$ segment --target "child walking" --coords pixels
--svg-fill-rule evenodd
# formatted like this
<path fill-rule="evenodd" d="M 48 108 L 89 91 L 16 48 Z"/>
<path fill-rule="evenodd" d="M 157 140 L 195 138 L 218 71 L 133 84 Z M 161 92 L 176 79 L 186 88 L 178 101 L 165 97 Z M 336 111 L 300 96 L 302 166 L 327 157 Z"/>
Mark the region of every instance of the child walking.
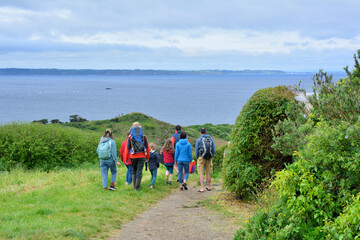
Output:
<path fill-rule="evenodd" d="M 156 150 L 156 146 L 154 143 L 150 143 L 149 145 L 150 149 L 150 156 L 148 161 L 150 173 L 151 173 L 151 182 L 150 189 L 154 189 L 154 187 L 157 175 L 157 170 L 159 167 L 160 158 L 158 153 L 154 150 Z"/>
<path fill-rule="evenodd" d="M 173 156 L 174 152 L 174 148 L 171 139 L 167 139 L 161 151 L 163 155 L 164 160 L 164 164 L 167 170 L 166 171 L 166 176 L 165 180 L 167 184 L 171 185 L 172 184 L 172 180 L 174 167 L 174 158 Z"/>

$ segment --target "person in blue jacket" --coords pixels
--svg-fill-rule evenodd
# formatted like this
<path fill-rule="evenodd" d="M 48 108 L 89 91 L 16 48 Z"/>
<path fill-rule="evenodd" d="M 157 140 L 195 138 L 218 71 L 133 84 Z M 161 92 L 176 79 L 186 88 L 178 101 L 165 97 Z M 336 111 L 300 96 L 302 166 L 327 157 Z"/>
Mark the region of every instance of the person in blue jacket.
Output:
<path fill-rule="evenodd" d="M 181 132 L 180 135 L 180 139 L 176 145 L 175 150 L 175 163 L 178 165 L 179 171 L 178 179 L 179 183 L 179 188 L 182 192 L 183 189 L 188 190 L 187 186 L 187 182 L 189 175 L 189 164 L 192 160 L 192 154 L 191 145 L 188 141 L 186 132 Z M 185 171 L 184 181 L 183 179 L 183 168 Z"/>
<path fill-rule="evenodd" d="M 115 186 L 115 182 L 117 174 L 117 170 L 116 165 L 120 165 L 120 164 L 117 160 L 117 156 L 116 143 L 113 139 L 112 129 L 106 129 L 104 134 L 100 140 L 97 150 L 98 155 L 101 143 L 107 142 L 110 144 L 111 148 L 111 154 L 110 158 L 106 159 L 100 159 L 100 166 L 102 177 L 102 185 L 105 190 L 110 190 L 114 191 L 116 190 Z M 110 168 L 111 174 L 111 181 L 110 188 L 108 188 L 108 172 Z"/>

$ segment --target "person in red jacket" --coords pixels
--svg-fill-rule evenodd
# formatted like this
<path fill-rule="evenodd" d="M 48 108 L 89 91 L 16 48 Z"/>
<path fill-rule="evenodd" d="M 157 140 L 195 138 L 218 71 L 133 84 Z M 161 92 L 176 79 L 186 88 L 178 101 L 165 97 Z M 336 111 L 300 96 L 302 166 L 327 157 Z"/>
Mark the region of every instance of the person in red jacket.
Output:
<path fill-rule="evenodd" d="M 128 130 L 126 137 L 126 139 L 122 142 L 120 150 L 120 157 L 122 161 L 127 168 L 126 178 L 126 182 L 125 184 L 127 185 L 132 183 L 132 167 L 130 157 L 129 155 L 127 159 L 126 159 L 124 155 L 127 141 L 128 136 L 129 138 L 130 133 Z"/>
<path fill-rule="evenodd" d="M 167 139 L 165 143 L 161 151 L 161 152 L 163 155 L 164 160 L 164 164 L 166 168 L 166 177 L 165 179 L 167 184 L 171 185 L 172 181 L 174 164 L 174 159 L 173 155 L 175 151 L 173 147 L 173 145 L 171 139 Z"/>
<path fill-rule="evenodd" d="M 130 134 L 127 140 L 125 149 L 124 154 L 124 158 L 126 159 L 130 158 L 132 167 L 132 175 L 133 185 L 134 189 L 139 190 L 141 183 L 142 173 L 145 161 L 149 160 L 150 154 L 150 150 L 147 138 L 143 133 L 141 126 L 138 122 L 133 122 L 133 126 L 130 130 Z"/>

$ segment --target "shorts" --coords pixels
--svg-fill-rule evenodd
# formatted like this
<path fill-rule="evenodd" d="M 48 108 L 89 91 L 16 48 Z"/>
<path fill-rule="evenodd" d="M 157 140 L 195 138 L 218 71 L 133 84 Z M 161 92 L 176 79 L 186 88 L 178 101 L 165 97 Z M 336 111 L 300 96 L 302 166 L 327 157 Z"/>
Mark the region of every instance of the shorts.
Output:
<path fill-rule="evenodd" d="M 206 173 L 212 173 L 213 171 L 213 166 L 212 159 L 207 159 L 209 160 L 204 159 L 201 157 L 199 157 L 198 160 L 197 164 L 197 168 L 198 174 L 204 174 L 204 169 Z"/>
<path fill-rule="evenodd" d="M 170 174 L 173 174 L 174 164 L 173 163 L 171 164 L 165 164 L 167 163 L 164 164 L 167 170 L 167 172 L 168 170 Z"/>

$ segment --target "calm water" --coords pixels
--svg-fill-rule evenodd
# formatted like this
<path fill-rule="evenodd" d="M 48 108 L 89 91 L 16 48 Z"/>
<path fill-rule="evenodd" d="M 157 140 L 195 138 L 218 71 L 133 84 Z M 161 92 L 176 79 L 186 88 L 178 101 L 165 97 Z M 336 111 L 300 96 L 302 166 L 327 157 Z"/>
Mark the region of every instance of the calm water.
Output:
<path fill-rule="evenodd" d="M 196 75 L 138 76 L 0 76 L 0 122 L 25 121 L 30 121 L 42 119 L 68 121 L 70 115 L 77 114 L 89 120 L 99 120 L 108 119 L 131 112 L 141 112 L 154 117 L 160 120 L 174 124 L 188 125 L 208 123 L 218 124 L 225 123 L 233 124 L 243 106 L 253 93 L 260 89 L 272 86 L 297 84 L 301 81 L 303 87 L 311 92 L 313 74 L 278 74 L 270 75 L 254 74 L 252 75 L 223 75 L 219 76 L 211 75 L 200 76 Z M 345 74 L 334 74 L 336 80 Z"/>

